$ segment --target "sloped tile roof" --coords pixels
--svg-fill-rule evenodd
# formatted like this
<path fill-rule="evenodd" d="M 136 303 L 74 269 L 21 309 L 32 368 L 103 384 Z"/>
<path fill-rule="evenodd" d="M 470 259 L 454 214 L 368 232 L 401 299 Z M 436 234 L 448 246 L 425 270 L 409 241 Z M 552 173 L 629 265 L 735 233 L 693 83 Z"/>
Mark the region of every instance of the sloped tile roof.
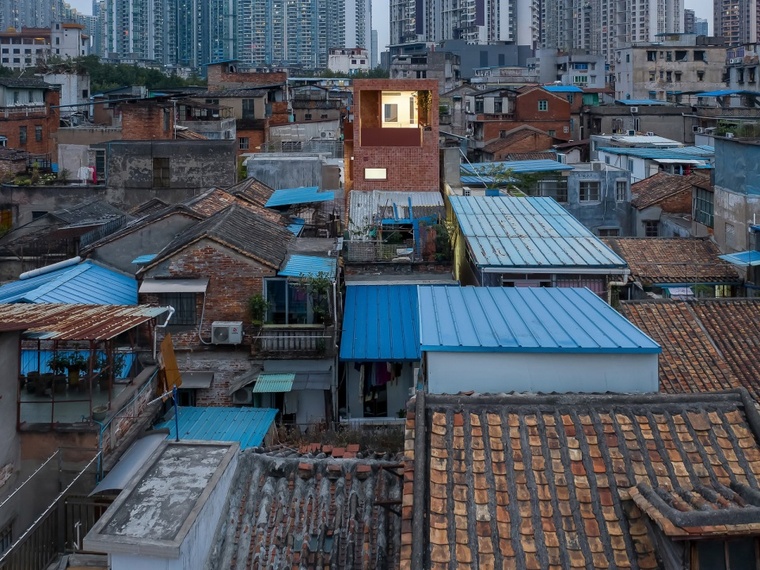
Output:
<path fill-rule="evenodd" d="M 623 315 L 657 342 L 663 348 L 659 358 L 659 374 L 661 391 L 674 393 L 681 392 L 699 392 L 741 387 L 746 388 L 755 399 L 760 400 L 760 360 L 757 356 L 757 348 L 760 344 L 760 299 L 704 299 L 692 301 L 656 300 L 622 302 L 620 309 Z"/>
<path fill-rule="evenodd" d="M 227 515 L 217 532 L 216 545 L 209 562 L 209 570 L 235 570 L 247 568 L 307 569 L 316 568 L 397 568 L 399 560 L 400 517 L 392 511 L 398 509 L 401 496 L 402 482 L 397 472 L 399 463 L 370 460 L 270 456 L 248 450 L 240 455 L 238 468 L 225 511 Z"/>
<path fill-rule="evenodd" d="M 671 536 L 726 536 L 746 532 L 759 524 L 760 442 L 754 428 L 760 418 L 753 402 L 744 390 L 714 394 L 684 395 L 456 395 L 418 395 L 407 419 L 405 477 L 400 568 L 515 568 L 524 569 L 563 568 L 661 568 L 653 526 L 671 524 Z M 691 497 L 678 503 L 673 495 L 683 492 Z M 652 499 L 652 489 L 667 496 L 660 501 Z M 714 507 L 710 513 L 696 505 Z M 729 500 L 717 499 L 725 492 Z M 425 456 L 416 456 L 424 448 Z"/>
<path fill-rule="evenodd" d="M 164 260 L 171 257 L 186 247 L 204 238 L 210 239 L 233 249 L 240 253 L 272 267 L 278 270 L 286 256 L 288 243 L 295 237 L 284 226 L 271 221 L 260 214 L 238 204 L 234 204 L 225 209 L 214 214 L 205 220 L 189 228 L 174 239 L 148 264 L 137 272 L 142 273 Z"/>
<path fill-rule="evenodd" d="M 158 198 L 151 198 L 151 199 L 142 203 L 128 212 L 134 216 L 141 217 L 164 209 L 170 204 Z"/>
<path fill-rule="evenodd" d="M 185 205 L 202 216 L 207 217 L 220 211 L 234 204 L 244 207 L 271 221 L 286 225 L 286 219 L 278 212 L 267 209 L 260 205 L 256 195 L 250 191 L 247 193 L 236 186 L 227 189 L 213 188 L 208 190 L 203 193 L 184 202 Z"/>
<path fill-rule="evenodd" d="M 655 175 L 635 183 L 631 185 L 631 192 L 632 196 L 631 205 L 635 208 L 640 209 L 644 209 L 660 202 L 665 199 L 682 192 L 692 192 L 692 176 L 684 176 L 671 174 L 664 172 L 660 172 Z"/>
<path fill-rule="evenodd" d="M 603 238 L 603 241 L 626 261 L 635 280 L 645 285 L 660 284 L 712 283 L 739 283 L 740 278 L 734 266 L 718 258 L 721 252 L 715 244 L 708 239 L 696 238 L 656 238 Z"/>
<path fill-rule="evenodd" d="M 271 197 L 274 192 L 273 188 L 253 177 L 249 177 L 235 185 L 226 188 L 225 191 L 240 199 L 244 200 L 252 204 L 261 208 L 265 208 L 266 203 Z"/>

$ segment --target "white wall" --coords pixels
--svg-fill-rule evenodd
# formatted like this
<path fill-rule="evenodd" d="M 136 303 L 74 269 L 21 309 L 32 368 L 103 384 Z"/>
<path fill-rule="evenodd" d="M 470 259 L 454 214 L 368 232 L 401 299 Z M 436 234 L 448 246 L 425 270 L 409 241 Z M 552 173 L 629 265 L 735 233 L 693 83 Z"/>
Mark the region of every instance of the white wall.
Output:
<path fill-rule="evenodd" d="M 466 390 L 473 390 L 480 393 L 523 392 L 658 392 L 658 354 L 615 354 L 609 355 L 589 354 L 496 353 L 430 352 L 427 356 L 427 388 L 430 393 L 456 393 Z"/>
<path fill-rule="evenodd" d="M 178 558 L 165 558 L 115 553 L 111 553 L 111 570 L 184 570 L 192 568 L 202 568 L 209 555 L 220 518 L 226 505 L 227 498 L 237 466 L 239 454 L 236 454 L 231 460 L 186 536 L 180 547 L 180 554 Z M 139 545 L 135 545 L 135 550 L 139 551 Z"/>

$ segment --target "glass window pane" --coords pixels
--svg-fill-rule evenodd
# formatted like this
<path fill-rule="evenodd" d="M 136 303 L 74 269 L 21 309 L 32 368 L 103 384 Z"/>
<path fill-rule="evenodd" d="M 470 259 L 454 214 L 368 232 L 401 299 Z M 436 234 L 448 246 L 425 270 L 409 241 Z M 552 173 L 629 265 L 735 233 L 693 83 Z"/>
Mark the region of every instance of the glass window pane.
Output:
<path fill-rule="evenodd" d="M 267 321 L 276 324 L 285 324 L 287 321 L 287 311 L 286 280 L 265 280 L 265 291 L 268 304 L 268 314 Z"/>
<path fill-rule="evenodd" d="M 701 569 L 720 570 L 726 570 L 724 548 L 724 543 L 721 541 L 698 541 L 696 544 L 699 568 Z"/>
<path fill-rule="evenodd" d="M 726 543 L 728 554 L 729 568 L 732 570 L 756 570 L 756 556 L 754 539 L 745 539 L 743 540 L 733 540 Z"/>
<path fill-rule="evenodd" d="M 290 282 L 289 287 L 289 301 L 288 324 L 308 324 L 308 295 L 307 288 Z"/>

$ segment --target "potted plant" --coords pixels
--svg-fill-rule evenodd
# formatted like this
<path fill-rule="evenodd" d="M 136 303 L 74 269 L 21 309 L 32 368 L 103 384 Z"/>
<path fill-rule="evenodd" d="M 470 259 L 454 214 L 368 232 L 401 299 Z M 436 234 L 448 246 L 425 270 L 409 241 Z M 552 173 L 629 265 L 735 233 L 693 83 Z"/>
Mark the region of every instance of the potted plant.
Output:
<path fill-rule="evenodd" d="M 269 306 L 269 304 L 262 294 L 254 294 L 248 300 L 248 309 L 252 324 L 260 326 L 266 317 Z"/>

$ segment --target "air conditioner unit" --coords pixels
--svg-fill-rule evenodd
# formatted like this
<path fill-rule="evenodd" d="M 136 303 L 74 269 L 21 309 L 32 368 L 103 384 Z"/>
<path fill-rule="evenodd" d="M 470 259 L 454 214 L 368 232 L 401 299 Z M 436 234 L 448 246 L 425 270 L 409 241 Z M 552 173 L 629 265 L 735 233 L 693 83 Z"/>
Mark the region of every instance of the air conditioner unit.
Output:
<path fill-rule="evenodd" d="M 639 110 L 637 106 L 633 106 L 631 107 L 630 108 L 630 112 L 633 114 L 638 113 Z"/>
<path fill-rule="evenodd" d="M 326 139 L 334 139 L 335 137 L 335 133 L 333 132 L 327 131 L 323 131 L 320 133 L 320 137 Z"/>
<path fill-rule="evenodd" d="M 628 136 L 634 136 L 636 135 L 636 131 L 631 129 L 632 130 L 628 130 L 627 133 Z"/>
<path fill-rule="evenodd" d="M 655 136 L 655 133 L 651 131 L 649 131 L 645 133 L 647 134 L 645 135 L 650 136 Z"/>
<path fill-rule="evenodd" d="M 725 134 L 725 138 L 734 138 L 734 133 L 730 132 L 728 132 Z"/>
<path fill-rule="evenodd" d="M 467 197 L 470 196 L 471 196 L 471 188 L 467 187 L 463 187 L 463 196 Z"/>
<path fill-rule="evenodd" d="M 237 404 L 248 404 L 252 403 L 253 399 L 253 394 L 251 389 L 246 387 L 238 389 L 231 395 L 232 403 Z"/>
<path fill-rule="evenodd" d="M 212 344 L 230 344 L 234 345 L 241 344 L 243 334 L 241 321 L 214 321 L 212 324 Z"/>
<path fill-rule="evenodd" d="M 697 133 L 701 134 L 705 132 L 705 129 L 702 127 L 696 127 L 696 133 Z"/>

